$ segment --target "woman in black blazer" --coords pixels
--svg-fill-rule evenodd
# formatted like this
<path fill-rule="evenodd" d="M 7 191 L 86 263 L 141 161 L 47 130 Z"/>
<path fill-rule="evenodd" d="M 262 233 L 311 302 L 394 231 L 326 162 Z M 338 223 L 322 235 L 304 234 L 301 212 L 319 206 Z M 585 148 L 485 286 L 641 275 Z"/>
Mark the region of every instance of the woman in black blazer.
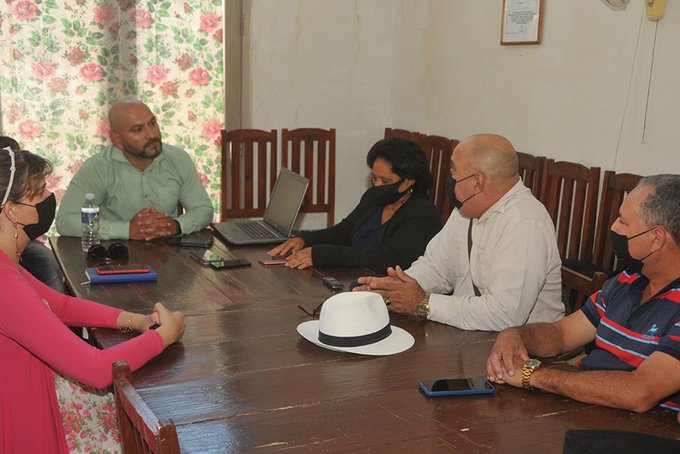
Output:
<path fill-rule="evenodd" d="M 340 223 L 330 228 L 313 231 L 304 231 L 269 251 L 268 255 L 280 255 L 291 254 L 287 259 L 287 267 L 300 269 L 312 266 L 335 265 L 366 267 L 380 273 L 385 273 L 387 268 L 399 265 L 405 269 L 423 253 L 428 242 L 442 228 L 441 215 L 426 193 L 432 183 L 432 179 L 425 156 L 419 146 L 410 140 L 393 137 L 378 141 L 367 154 L 367 163 L 371 170 L 372 187 L 365 192 L 356 208 Z"/>

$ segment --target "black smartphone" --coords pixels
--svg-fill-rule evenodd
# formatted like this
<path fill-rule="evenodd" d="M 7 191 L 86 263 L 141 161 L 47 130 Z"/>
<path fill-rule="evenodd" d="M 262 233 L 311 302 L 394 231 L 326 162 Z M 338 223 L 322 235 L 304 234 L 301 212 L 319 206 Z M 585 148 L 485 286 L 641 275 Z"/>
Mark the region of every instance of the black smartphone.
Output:
<path fill-rule="evenodd" d="M 420 389 L 429 397 L 456 395 L 483 394 L 493 393 L 495 390 L 492 384 L 484 377 L 469 377 L 467 378 L 437 379 L 435 380 L 420 380 L 418 384 Z"/>
<path fill-rule="evenodd" d="M 111 265 L 99 266 L 95 267 L 96 273 L 100 275 L 120 274 L 143 273 L 149 273 L 150 269 L 147 265 L 133 264 L 127 265 Z"/>
<path fill-rule="evenodd" d="M 326 276 L 322 278 L 323 283 L 335 291 L 342 290 L 343 288 L 343 284 L 335 278 Z"/>
<path fill-rule="evenodd" d="M 202 248 L 206 248 L 210 247 L 213 243 L 213 239 L 208 237 L 203 238 L 199 237 L 186 236 L 172 237 L 168 242 L 169 244 L 181 246 Z"/>
<path fill-rule="evenodd" d="M 233 268 L 238 267 L 251 266 L 251 264 L 248 260 L 244 259 L 230 259 L 228 260 L 213 261 L 209 262 L 210 267 L 217 269 Z"/>
<path fill-rule="evenodd" d="M 191 253 L 192 256 L 199 261 L 202 265 L 207 265 L 214 262 L 219 262 L 227 260 L 230 260 L 230 258 L 226 258 L 210 250 L 204 251 L 196 251 Z"/>

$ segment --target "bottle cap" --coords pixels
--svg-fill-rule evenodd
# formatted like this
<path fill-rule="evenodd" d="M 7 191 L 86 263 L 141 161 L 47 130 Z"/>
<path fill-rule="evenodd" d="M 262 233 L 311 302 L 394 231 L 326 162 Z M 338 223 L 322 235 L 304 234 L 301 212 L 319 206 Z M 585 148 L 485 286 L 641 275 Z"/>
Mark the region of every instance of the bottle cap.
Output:
<path fill-rule="evenodd" d="M 94 200 L 95 198 L 95 197 L 94 193 L 86 193 L 85 195 L 85 199 L 88 200 Z"/>

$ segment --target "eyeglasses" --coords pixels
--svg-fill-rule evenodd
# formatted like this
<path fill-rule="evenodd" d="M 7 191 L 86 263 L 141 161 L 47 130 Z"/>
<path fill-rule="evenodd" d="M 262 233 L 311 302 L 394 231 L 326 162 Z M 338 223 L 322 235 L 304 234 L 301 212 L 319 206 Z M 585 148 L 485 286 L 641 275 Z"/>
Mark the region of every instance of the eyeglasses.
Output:
<path fill-rule="evenodd" d="M 306 314 L 313 317 L 319 315 L 321 308 L 322 308 L 323 302 L 322 302 L 311 311 L 311 312 L 304 308 L 304 307 L 300 305 L 296 306 Z"/>
<path fill-rule="evenodd" d="M 92 245 L 87 252 L 87 258 L 88 262 L 95 262 L 99 264 L 119 263 L 128 259 L 129 255 L 128 247 L 122 243 L 118 242 L 112 244 L 107 248 L 100 244 Z"/>

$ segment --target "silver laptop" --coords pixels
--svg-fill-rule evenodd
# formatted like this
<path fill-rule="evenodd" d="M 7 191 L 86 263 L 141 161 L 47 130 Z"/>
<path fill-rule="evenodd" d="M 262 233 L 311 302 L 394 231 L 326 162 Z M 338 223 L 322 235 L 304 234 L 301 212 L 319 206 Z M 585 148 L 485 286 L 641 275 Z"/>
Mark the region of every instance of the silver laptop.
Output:
<path fill-rule="evenodd" d="M 221 240 L 237 245 L 279 243 L 288 239 L 299 212 L 310 180 L 282 167 L 272 192 L 270 200 L 265 212 L 264 218 L 260 220 L 246 219 L 238 219 L 212 224 L 214 231 Z"/>

